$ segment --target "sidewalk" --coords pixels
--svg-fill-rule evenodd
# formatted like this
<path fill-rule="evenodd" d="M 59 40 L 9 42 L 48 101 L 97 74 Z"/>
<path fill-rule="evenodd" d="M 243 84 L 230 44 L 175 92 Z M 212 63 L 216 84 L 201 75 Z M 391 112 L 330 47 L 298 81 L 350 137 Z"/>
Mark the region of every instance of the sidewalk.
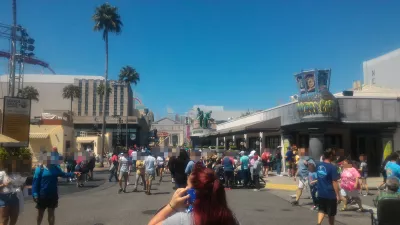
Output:
<path fill-rule="evenodd" d="M 347 224 L 357 224 L 356 221 L 361 219 L 365 220 L 365 217 L 367 217 L 371 214 L 367 210 L 372 210 L 376 215 L 376 207 L 373 206 L 373 200 L 376 194 L 377 187 L 381 184 L 383 178 L 377 177 L 368 178 L 368 185 L 370 190 L 370 195 L 365 197 L 361 197 L 363 203 L 363 207 L 366 211 L 362 213 L 358 213 L 353 210 L 342 212 L 338 212 L 338 215 L 336 219 L 340 222 Z M 265 188 L 275 195 L 290 202 L 294 200 L 295 192 L 298 186 L 298 178 L 296 183 L 292 177 L 285 176 L 278 176 L 274 173 L 270 173 L 268 178 L 266 179 L 266 183 Z M 312 204 L 310 197 L 309 191 L 305 191 L 302 196 L 301 201 L 300 207 L 311 208 Z"/>
<path fill-rule="evenodd" d="M 269 189 L 278 190 L 295 191 L 297 188 L 298 180 L 296 183 L 293 178 L 294 177 L 288 177 L 285 173 L 281 173 L 285 175 L 281 177 L 280 176 L 276 176 L 276 172 L 270 172 L 267 181 L 265 188 Z M 382 182 L 383 178 L 379 177 L 372 177 L 367 179 L 368 185 L 370 190 L 377 190 L 377 188 Z"/>

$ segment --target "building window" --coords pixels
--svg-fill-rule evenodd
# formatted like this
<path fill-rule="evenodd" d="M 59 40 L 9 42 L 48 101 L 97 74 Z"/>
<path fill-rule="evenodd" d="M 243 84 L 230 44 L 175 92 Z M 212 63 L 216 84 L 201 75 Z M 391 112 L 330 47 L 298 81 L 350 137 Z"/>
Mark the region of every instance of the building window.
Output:
<path fill-rule="evenodd" d="M 324 135 L 324 149 L 331 148 L 342 148 L 342 136 L 340 135 Z"/>
<path fill-rule="evenodd" d="M 265 147 L 268 148 L 273 149 L 277 149 L 277 147 L 281 145 L 281 140 L 280 136 L 269 136 L 265 137 Z"/>
<path fill-rule="evenodd" d="M 114 90 L 113 88 L 114 92 L 113 90 L 114 94 L 114 115 L 118 115 L 117 112 L 117 108 L 118 104 L 117 100 L 118 94 L 118 86 L 116 85 L 114 85 Z"/>
<path fill-rule="evenodd" d="M 85 113 L 84 111 L 85 116 L 88 116 L 88 102 L 89 82 L 88 80 L 85 80 Z"/>
<path fill-rule="evenodd" d="M 78 101 L 78 116 L 81 116 L 82 98 L 82 94 L 83 90 L 82 89 L 82 80 L 79 80 L 79 84 L 80 94 Z"/>
<path fill-rule="evenodd" d="M 125 114 L 123 113 L 124 111 L 124 87 L 126 86 L 121 86 L 120 89 L 120 114 L 121 116 Z"/>
<path fill-rule="evenodd" d="M 96 103 L 97 99 L 97 83 L 96 79 L 93 83 L 93 109 L 92 107 L 93 111 L 92 116 L 96 116 L 96 105 L 97 101 Z"/>

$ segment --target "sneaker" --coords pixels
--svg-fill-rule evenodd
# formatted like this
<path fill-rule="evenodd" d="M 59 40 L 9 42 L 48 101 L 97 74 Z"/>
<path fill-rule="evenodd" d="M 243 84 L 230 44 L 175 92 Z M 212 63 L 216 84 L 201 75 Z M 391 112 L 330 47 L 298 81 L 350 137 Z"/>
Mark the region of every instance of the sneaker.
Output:
<path fill-rule="evenodd" d="M 257 189 L 252 190 L 255 192 L 259 192 L 261 190 Z"/>
<path fill-rule="evenodd" d="M 118 191 L 118 194 L 120 194 L 123 190 L 121 187 Z"/>
<path fill-rule="evenodd" d="M 298 206 L 299 205 L 298 201 L 293 201 L 291 204 L 294 206 Z"/>
<path fill-rule="evenodd" d="M 128 187 L 130 184 L 128 181 L 127 183 Z"/>

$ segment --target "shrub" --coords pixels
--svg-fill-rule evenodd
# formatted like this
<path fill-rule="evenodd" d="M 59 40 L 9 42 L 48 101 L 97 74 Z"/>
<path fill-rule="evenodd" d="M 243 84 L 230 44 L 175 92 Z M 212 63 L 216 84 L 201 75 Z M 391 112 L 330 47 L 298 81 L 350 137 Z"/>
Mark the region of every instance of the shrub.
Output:
<path fill-rule="evenodd" d="M 8 159 L 10 155 L 8 151 L 3 147 L 1 147 L 0 150 L 0 160 L 6 160 Z"/>

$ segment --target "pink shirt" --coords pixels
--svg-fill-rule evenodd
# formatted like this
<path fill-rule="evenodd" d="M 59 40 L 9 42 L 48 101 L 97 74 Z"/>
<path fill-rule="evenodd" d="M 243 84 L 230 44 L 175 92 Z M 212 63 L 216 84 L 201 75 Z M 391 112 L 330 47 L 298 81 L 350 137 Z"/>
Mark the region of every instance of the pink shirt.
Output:
<path fill-rule="evenodd" d="M 360 188 L 358 184 L 356 189 L 354 187 L 356 183 L 356 179 L 360 177 L 360 173 L 356 169 L 352 167 L 353 168 L 348 168 L 344 169 L 341 175 L 341 183 L 340 185 L 343 190 L 350 191 L 357 190 L 361 189 Z"/>

